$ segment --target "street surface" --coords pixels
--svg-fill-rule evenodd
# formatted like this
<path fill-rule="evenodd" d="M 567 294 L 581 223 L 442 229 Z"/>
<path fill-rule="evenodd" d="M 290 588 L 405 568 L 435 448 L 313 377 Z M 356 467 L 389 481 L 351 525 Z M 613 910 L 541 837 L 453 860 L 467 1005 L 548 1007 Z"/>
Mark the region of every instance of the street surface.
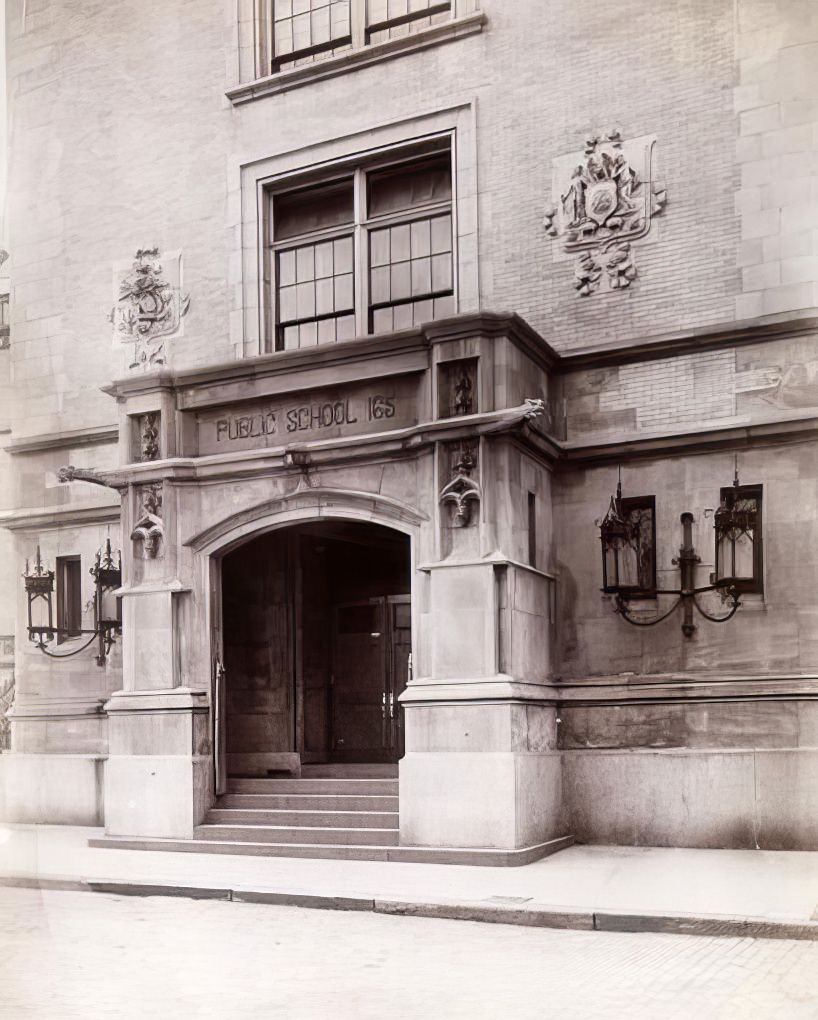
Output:
<path fill-rule="evenodd" d="M 483 1020 L 537 1020 L 587 1018 L 739 1020 L 818 1018 L 818 946 L 816 942 L 560 931 L 454 921 L 174 898 L 133 898 L 87 893 L 0 888 L 0 1018 L 12 1020 L 104 1020 L 189 1020 L 255 1018 L 291 1020 Z"/>

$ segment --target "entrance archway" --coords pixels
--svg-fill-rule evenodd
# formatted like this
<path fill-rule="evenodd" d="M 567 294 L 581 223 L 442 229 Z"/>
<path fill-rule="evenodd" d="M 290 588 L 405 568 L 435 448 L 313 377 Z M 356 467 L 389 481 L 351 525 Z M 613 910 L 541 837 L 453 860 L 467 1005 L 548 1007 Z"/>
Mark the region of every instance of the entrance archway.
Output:
<path fill-rule="evenodd" d="M 223 714 L 227 773 L 238 776 L 265 775 L 293 767 L 293 762 L 397 762 L 403 753 L 402 711 L 398 699 L 406 684 L 411 660 L 411 557 L 409 536 L 382 525 L 338 518 L 295 524 L 263 533 L 225 554 L 221 562 L 222 645 L 225 672 Z"/>

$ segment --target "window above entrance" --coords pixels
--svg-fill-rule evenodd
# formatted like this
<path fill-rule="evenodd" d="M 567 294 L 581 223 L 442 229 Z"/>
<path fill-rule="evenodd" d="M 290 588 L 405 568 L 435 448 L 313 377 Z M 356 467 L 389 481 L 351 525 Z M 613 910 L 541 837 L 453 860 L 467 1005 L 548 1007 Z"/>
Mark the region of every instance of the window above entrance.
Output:
<path fill-rule="evenodd" d="M 456 313 L 452 203 L 453 194 L 450 141 L 448 137 L 430 146 L 401 151 L 350 167 L 330 179 L 270 190 L 268 210 L 268 294 L 270 333 L 274 350 L 287 350 L 352 339 L 356 336 L 400 330 Z"/>
<path fill-rule="evenodd" d="M 233 103 L 241 103 L 294 88 L 399 56 L 458 39 L 481 31 L 486 20 L 477 8 L 477 0 L 238 0 L 238 64 L 235 84 L 226 93 Z"/>

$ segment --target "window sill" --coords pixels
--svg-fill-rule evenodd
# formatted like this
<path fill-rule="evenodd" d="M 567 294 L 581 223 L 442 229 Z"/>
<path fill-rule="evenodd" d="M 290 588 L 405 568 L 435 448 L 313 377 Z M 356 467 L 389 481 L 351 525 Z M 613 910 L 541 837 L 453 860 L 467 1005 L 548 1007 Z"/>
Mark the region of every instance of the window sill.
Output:
<path fill-rule="evenodd" d="M 482 32 L 487 20 L 484 12 L 475 13 L 433 26 L 421 32 L 352 51 L 308 65 L 270 75 L 229 89 L 225 94 L 235 106 L 262 97 L 282 93 L 315 82 L 331 78 L 411 52 L 415 52 Z"/>

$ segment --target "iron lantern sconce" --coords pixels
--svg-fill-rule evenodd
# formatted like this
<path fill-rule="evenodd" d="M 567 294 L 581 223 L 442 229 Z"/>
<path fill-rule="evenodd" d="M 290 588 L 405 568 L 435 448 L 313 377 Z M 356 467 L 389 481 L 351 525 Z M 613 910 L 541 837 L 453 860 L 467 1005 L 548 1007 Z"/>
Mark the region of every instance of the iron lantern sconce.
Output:
<path fill-rule="evenodd" d="M 32 570 L 27 559 L 23 577 L 28 606 L 28 637 L 45 655 L 56 659 L 72 657 L 85 650 L 97 639 L 98 645 L 96 662 L 99 667 L 104 665 L 117 635 L 121 634 L 122 627 L 119 598 L 116 594 L 122 583 L 121 552 L 115 562 L 109 538 L 104 547 L 97 552 L 94 563 L 89 572 L 94 579 L 93 613 L 94 630 L 82 629 L 72 632 L 54 623 L 53 601 L 55 572 L 44 567 L 39 544 Z M 88 640 L 78 648 L 60 653 L 50 651 L 48 647 L 58 636 L 90 635 Z"/>
<path fill-rule="evenodd" d="M 30 640 L 39 643 L 48 643 L 54 639 L 56 631 L 53 621 L 53 598 L 55 574 L 45 568 L 42 561 L 40 548 L 38 544 L 33 567 L 31 569 L 27 558 L 23 576 L 27 600 L 28 635 Z M 35 624 L 35 620 L 42 621 Z"/>
<path fill-rule="evenodd" d="M 707 620 L 714 623 L 725 623 L 734 616 L 741 604 L 736 579 L 731 575 L 720 576 L 717 557 L 717 572 L 711 576 L 711 584 L 696 587 L 695 568 L 701 561 L 694 548 L 692 536 L 693 514 L 687 511 L 681 513 L 682 541 L 677 555 L 671 562 L 680 569 L 680 587 L 675 589 L 649 588 L 634 582 L 640 576 L 639 561 L 640 525 L 628 511 L 622 497 L 620 480 L 605 517 L 599 525 L 603 565 L 603 592 L 615 596 L 614 610 L 629 624 L 639 627 L 655 626 L 669 617 L 681 606 L 683 613 L 681 628 L 685 637 L 690 638 L 695 633 L 694 610 Z M 720 535 L 746 534 L 755 527 L 755 520 L 740 499 L 723 499 L 715 517 L 717 551 L 721 543 Z M 667 610 L 649 618 L 633 615 L 632 599 L 673 595 L 675 599 Z M 703 608 L 699 596 L 716 591 L 727 606 L 727 612 L 719 617 Z M 734 492 L 738 491 L 738 478 L 736 474 Z"/>

